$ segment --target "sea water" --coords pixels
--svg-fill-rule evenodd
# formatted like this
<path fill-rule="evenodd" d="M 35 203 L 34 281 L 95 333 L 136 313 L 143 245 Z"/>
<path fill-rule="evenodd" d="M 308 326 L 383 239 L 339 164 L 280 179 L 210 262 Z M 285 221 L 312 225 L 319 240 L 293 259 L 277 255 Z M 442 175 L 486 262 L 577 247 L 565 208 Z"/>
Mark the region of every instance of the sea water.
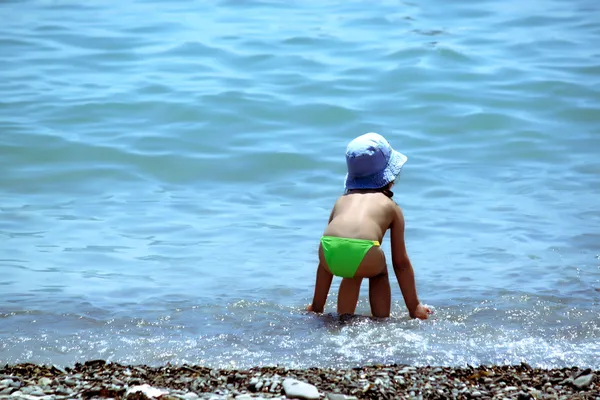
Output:
<path fill-rule="evenodd" d="M 187 363 L 240 368 L 261 365 L 341 367 L 380 363 L 457 365 L 529 363 L 540 367 L 585 366 L 600 368 L 600 8 L 597 1 L 404 1 L 168 1 L 37 1 L 4 1 L 0 5 L 0 273 L 0 363 L 34 362 L 67 365 L 96 357 L 116 362 L 154 365 Z M 360 317 L 343 323 L 334 315 L 339 278 L 334 279 L 323 317 L 302 312 L 313 296 L 318 243 L 333 204 L 343 190 L 345 145 L 354 137 L 370 131 L 381 133 L 408 158 L 393 196 L 405 212 L 407 248 L 414 267 L 419 298 L 436 312 L 428 321 L 410 320 L 391 268 L 392 317 L 382 322 Z M 357 313 L 369 316 L 368 285 L 364 281 Z M 382 246 L 389 257 L 387 238 Z"/>

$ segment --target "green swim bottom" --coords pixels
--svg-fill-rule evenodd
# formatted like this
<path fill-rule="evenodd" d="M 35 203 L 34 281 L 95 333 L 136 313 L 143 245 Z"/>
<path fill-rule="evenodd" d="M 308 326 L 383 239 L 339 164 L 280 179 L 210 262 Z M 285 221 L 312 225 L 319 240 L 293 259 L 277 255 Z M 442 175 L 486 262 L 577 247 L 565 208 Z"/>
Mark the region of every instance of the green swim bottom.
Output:
<path fill-rule="evenodd" d="M 344 278 L 353 278 L 359 266 L 367 252 L 374 246 L 380 246 L 380 242 L 369 240 L 337 237 L 331 236 L 322 236 L 321 241 L 324 257 L 331 272 L 336 276 Z"/>

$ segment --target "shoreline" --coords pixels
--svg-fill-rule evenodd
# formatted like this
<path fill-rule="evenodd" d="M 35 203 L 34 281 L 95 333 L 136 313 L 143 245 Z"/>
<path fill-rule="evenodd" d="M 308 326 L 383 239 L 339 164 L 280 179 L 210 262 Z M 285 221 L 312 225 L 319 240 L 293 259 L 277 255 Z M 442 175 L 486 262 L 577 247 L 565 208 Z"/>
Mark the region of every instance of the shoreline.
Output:
<path fill-rule="evenodd" d="M 210 399 L 299 398 L 340 400 L 363 399 L 421 398 L 425 399 L 464 398 L 490 399 L 494 398 L 525 399 L 600 399 L 600 370 L 575 367 L 549 369 L 533 368 L 525 363 L 508 366 L 500 365 L 457 367 L 437 366 L 415 367 L 403 364 L 373 365 L 341 369 L 317 368 L 296 369 L 276 366 L 256 367 L 245 369 L 217 369 L 186 364 L 178 366 L 168 364 L 157 367 L 108 363 L 103 360 L 91 360 L 64 368 L 52 365 L 23 363 L 0 366 L 0 399 L 54 400 L 69 399 L 94 399 L 99 398 L 185 400 Z"/>

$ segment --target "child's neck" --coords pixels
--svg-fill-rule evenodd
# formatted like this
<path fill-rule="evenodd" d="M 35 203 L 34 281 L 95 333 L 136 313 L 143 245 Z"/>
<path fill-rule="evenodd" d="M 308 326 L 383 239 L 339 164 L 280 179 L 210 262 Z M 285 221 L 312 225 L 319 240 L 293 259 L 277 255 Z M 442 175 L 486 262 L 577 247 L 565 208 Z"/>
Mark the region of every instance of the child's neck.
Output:
<path fill-rule="evenodd" d="M 386 188 L 374 189 L 355 189 L 347 190 L 346 192 L 347 194 L 358 193 L 382 193 L 391 199 L 394 195 L 394 194 L 389 188 L 385 187 Z"/>

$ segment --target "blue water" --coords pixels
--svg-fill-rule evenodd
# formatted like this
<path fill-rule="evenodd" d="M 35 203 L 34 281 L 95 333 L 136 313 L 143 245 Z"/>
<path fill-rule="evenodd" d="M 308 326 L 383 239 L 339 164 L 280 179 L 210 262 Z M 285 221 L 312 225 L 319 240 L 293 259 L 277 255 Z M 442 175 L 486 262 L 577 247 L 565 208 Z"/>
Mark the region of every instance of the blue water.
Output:
<path fill-rule="evenodd" d="M 296 367 L 397 363 L 451 365 L 528 362 L 540 367 L 581 366 L 600 368 L 600 6 L 596 1 L 414 2 L 211 1 L 54 2 L 38 1 L 0 3 L 0 256 L 0 363 L 39 362 L 66 365 L 92 358 L 152 365 L 190 363 L 221 367 L 281 364 Z M 419 298 L 436 312 L 429 321 L 410 320 L 392 274 L 392 317 L 386 322 L 357 319 L 341 325 L 333 314 L 339 278 L 334 280 L 324 317 L 301 312 L 311 300 L 316 268 L 316 248 L 335 199 L 343 191 L 345 145 L 354 137 L 371 131 L 378 132 L 409 157 L 393 197 L 405 211 L 407 248 L 415 269 Z M 369 314 L 367 286 L 364 282 L 357 312 Z"/>

